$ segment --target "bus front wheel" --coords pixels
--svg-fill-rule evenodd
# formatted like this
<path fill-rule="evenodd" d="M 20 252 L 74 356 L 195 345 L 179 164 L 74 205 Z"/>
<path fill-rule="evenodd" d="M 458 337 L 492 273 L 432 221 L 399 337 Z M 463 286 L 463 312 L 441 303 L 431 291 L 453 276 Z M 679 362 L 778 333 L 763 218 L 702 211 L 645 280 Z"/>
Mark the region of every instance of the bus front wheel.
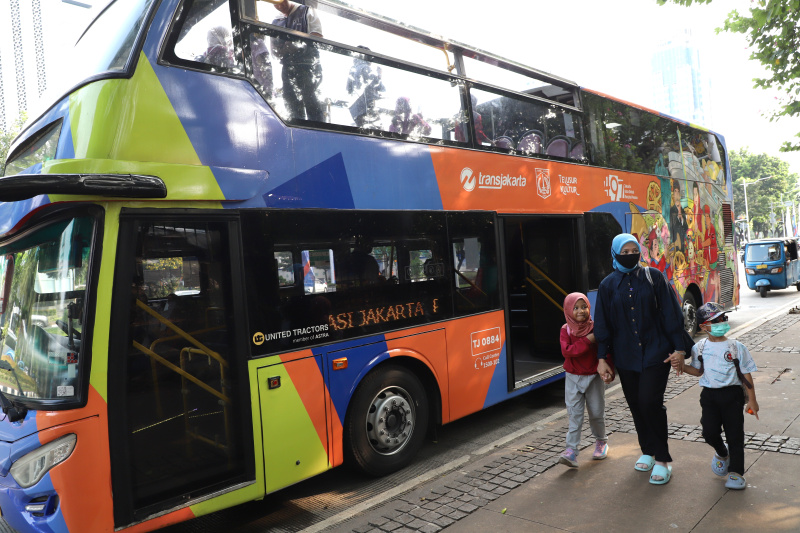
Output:
<path fill-rule="evenodd" d="M 766 286 L 760 286 L 759 289 L 760 296 L 763 298 L 766 298 L 767 294 L 768 291 Z"/>
<path fill-rule="evenodd" d="M 379 476 L 393 472 L 407 465 L 422 446 L 427 429 L 429 413 L 429 402 L 423 385 L 414 374 L 402 367 L 390 364 L 367 375 L 356 390 L 345 423 L 345 451 L 352 465 L 368 475 Z"/>

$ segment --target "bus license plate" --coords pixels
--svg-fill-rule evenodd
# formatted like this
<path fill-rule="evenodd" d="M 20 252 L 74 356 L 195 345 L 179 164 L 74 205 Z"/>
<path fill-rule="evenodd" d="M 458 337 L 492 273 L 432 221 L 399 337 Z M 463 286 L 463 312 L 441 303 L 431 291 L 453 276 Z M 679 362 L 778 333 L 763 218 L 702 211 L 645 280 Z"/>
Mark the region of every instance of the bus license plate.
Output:
<path fill-rule="evenodd" d="M 757 265 L 756 269 L 761 270 L 767 269 L 767 265 L 765 264 L 760 264 L 762 265 Z"/>

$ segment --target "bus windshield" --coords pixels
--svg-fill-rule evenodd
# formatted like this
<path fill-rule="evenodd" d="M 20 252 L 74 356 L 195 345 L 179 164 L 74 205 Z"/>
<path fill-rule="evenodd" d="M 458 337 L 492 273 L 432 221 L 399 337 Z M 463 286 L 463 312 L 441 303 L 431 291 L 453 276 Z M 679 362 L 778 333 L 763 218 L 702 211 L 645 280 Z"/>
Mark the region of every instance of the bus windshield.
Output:
<path fill-rule="evenodd" d="M 63 92 L 85 80 L 104 73 L 119 73 L 124 71 L 135 46 L 137 36 L 146 19 L 154 0 L 113 0 L 88 27 L 75 44 L 69 66 L 65 69 L 63 78 L 59 88 Z"/>
<path fill-rule="evenodd" d="M 46 400 L 75 400 L 79 391 L 83 305 L 85 300 L 88 265 L 93 219 L 87 217 L 70 219 L 46 226 L 23 238 L 0 248 L 0 338 L 1 358 L 10 364 L 11 370 L 0 372 L 0 384 L 7 395 Z"/>

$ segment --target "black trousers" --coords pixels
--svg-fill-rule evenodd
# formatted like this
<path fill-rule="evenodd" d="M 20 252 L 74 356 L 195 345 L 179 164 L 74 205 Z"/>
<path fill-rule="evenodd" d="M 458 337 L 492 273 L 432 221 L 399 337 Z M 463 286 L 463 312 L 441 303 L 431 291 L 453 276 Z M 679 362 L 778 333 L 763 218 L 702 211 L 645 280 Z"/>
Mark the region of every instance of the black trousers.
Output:
<path fill-rule="evenodd" d="M 701 422 L 704 440 L 715 449 L 716 454 L 720 457 L 725 457 L 729 452 L 730 456 L 729 472 L 744 475 L 744 397 L 740 384 L 717 389 L 713 388 L 703 388 L 700 397 L 700 404 L 702 409 Z M 726 450 L 722 435 L 723 428 L 725 433 L 728 449 Z"/>
<path fill-rule="evenodd" d="M 322 79 L 322 72 L 319 57 L 313 57 L 303 60 L 298 59 L 288 60 L 283 65 L 282 74 L 283 94 L 287 109 L 291 114 L 292 118 L 320 122 L 324 122 L 324 110 L 318 96 L 317 91 Z"/>
<path fill-rule="evenodd" d="M 619 369 L 617 371 L 628 406 L 631 412 L 637 434 L 640 447 L 643 454 L 653 456 L 656 461 L 671 462 L 668 444 L 668 426 L 666 408 L 664 404 L 664 395 L 671 367 L 669 363 L 663 363 L 646 368 L 641 372 Z"/>

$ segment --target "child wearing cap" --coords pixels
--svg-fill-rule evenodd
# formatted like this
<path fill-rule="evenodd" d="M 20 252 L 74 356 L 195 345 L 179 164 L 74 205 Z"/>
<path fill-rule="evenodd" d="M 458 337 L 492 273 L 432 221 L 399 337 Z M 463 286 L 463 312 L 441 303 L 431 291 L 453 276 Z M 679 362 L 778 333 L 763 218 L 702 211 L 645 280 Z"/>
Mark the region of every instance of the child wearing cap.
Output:
<path fill-rule="evenodd" d="M 725 487 L 738 490 L 747 488 L 744 476 L 744 410 L 758 418 L 759 408 L 751 375 L 757 368 L 749 351 L 742 343 L 725 337 L 730 328 L 723 306 L 715 303 L 707 303 L 699 308 L 696 315 L 701 329 L 708 333 L 708 339 L 702 339 L 693 347 L 691 365 L 683 363 L 682 371 L 700 378 L 699 384 L 702 388 L 700 402 L 702 411 L 701 422 L 704 440 L 716 450 L 711 464 L 713 473 L 719 476 L 727 476 Z M 728 447 L 721 437 L 723 428 Z M 747 395 L 742 393 L 743 385 Z"/>

